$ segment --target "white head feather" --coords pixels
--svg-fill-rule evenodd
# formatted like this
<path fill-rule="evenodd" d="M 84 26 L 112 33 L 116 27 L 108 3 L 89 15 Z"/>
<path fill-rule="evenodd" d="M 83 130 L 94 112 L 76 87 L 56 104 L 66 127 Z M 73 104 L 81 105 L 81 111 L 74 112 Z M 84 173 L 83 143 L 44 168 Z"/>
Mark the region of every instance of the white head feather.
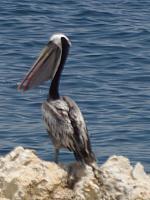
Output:
<path fill-rule="evenodd" d="M 62 48 L 61 43 L 61 38 L 65 38 L 68 42 L 71 47 L 71 43 L 68 37 L 65 35 L 61 33 L 55 33 L 57 34 L 53 34 L 50 38 L 50 41 L 54 41 L 52 42 L 54 43 L 61 48 Z"/>

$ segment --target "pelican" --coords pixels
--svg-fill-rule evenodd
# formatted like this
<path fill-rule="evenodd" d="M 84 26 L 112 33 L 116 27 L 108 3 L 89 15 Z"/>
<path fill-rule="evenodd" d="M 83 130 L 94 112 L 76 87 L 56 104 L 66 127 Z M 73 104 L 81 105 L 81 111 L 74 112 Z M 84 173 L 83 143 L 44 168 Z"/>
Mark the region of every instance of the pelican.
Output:
<path fill-rule="evenodd" d="M 18 86 L 19 90 L 25 91 L 37 86 L 50 79 L 51 83 L 47 100 L 42 104 L 42 110 L 43 118 L 45 126 L 54 146 L 55 152 L 55 162 L 58 163 L 58 156 L 60 148 L 67 148 L 68 150 L 73 152 L 76 159 L 78 161 L 85 164 L 90 164 L 95 162 L 95 156 L 91 148 L 90 140 L 88 135 L 88 131 L 82 113 L 77 105 L 72 99 L 67 96 L 59 96 L 59 82 L 60 78 L 69 50 L 71 43 L 68 37 L 63 34 L 59 33 L 52 35 L 48 43 L 39 56 L 31 69 L 27 74 L 23 80 Z"/>

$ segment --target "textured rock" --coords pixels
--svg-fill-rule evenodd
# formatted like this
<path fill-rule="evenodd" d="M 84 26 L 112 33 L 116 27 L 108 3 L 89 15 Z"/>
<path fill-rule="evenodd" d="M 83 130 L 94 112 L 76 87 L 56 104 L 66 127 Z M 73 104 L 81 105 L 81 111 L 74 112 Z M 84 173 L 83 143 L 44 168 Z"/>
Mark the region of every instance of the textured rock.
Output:
<path fill-rule="evenodd" d="M 51 162 L 47 162 L 40 159 L 36 156 L 34 151 L 20 147 L 14 148 L 14 150 L 4 157 L 0 157 L 0 200 L 70 200 L 138 200 L 150 200 L 150 176 L 145 173 L 143 167 L 140 163 L 137 163 L 135 167 L 131 166 L 128 159 L 124 157 L 120 156 L 113 156 L 108 159 L 100 168 L 93 171 L 92 167 L 86 166 L 88 167 L 84 168 L 78 163 L 73 163 L 67 166 L 59 165 Z"/>

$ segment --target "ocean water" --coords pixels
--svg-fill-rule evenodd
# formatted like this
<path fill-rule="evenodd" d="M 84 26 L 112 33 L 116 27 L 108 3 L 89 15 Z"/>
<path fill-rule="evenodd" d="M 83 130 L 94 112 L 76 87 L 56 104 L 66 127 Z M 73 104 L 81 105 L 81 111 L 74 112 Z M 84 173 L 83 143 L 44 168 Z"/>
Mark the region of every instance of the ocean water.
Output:
<path fill-rule="evenodd" d="M 21 145 L 28 148 L 33 148 L 42 159 L 53 160 L 53 147 L 43 125 L 41 114 L 41 103 L 46 99 L 50 82 L 48 82 L 41 86 L 25 93 L 21 93 L 17 91 L 17 85 L 31 66 L 41 50 L 48 41 L 50 36 L 56 32 L 63 32 L 71 39 L 72 45 L 69 56 L 62 75 L 60 89 L 62 95 L 67 95 L 74 99 L 78 104 L 82 111 L 86 120 L 93 149 L 97 157 L 99 163 L 103 163 L 108 157 L 115 154 L 127 156 L 131 161 L 133 165 L 138 161 L 142 163 L 147 171 L 150 171 L 150 1 L 146 0 L 141 1 L 135 0 L 112 0 L 106 1 L 98 0 L 72 1 L 64 0 L 60 1 L 42 0 L 30 0 L 19 1 L 13 0 L 7 1 L 1 0 L 0 5 L 0 104 L 0 155 L 4 155 L 17 146 Z M 60 155 L 60 162 L 71 162 L 74 158 L 71 152 L 63 150 Z"/>

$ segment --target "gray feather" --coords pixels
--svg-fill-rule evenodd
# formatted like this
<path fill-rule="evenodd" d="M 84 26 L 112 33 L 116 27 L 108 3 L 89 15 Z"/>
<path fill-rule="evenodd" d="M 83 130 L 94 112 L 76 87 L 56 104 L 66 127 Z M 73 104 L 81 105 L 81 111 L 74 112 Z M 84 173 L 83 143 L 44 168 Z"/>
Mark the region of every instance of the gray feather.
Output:
<path fill-rule="evenodd" d="M 91 150 L 91 147 L 85 122 L 82 114 L 78 106 L 77 105 L 71 98 L 64 96 L 59 99 L 55 100 L 49 100 L 43 103 L 42 105 L 42 109 L 43 117 L 45 124 L 47 130 L 51 138 L 54 145 L 56 149 L 64 148 L 68 148 L 69 150 L 74 152 L 76 159 L 85 162 L 91 162 L 95 159 L 94 155 Z"/>

